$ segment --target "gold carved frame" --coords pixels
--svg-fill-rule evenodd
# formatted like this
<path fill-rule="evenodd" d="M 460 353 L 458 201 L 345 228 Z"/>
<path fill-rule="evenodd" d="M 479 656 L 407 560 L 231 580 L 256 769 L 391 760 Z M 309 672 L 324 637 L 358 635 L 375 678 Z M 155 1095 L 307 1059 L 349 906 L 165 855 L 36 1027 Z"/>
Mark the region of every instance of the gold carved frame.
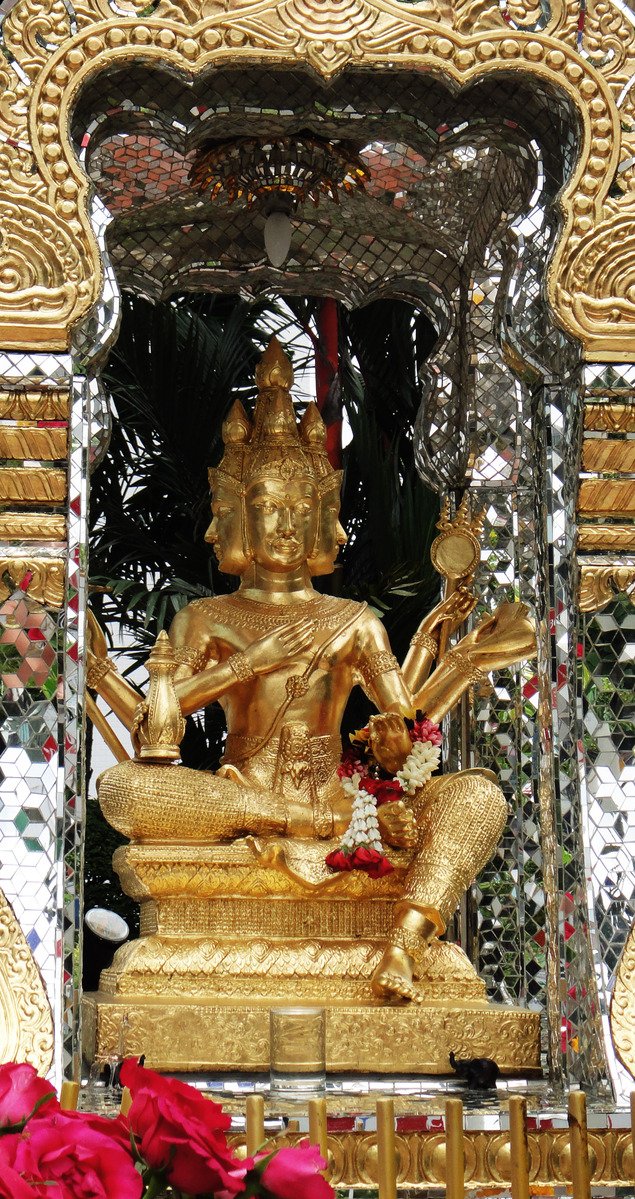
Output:
<path fill-rule="evenodd" d="M 635 291 L 628 283 L 635 264 L 635 87 L 631 89 L 635 30 L 614 0 L 588 0 L 582 53 L 576 45 L 580 0 L 553 0 L 545 29 L 518 28 L 518 20 L 538 22 L 541 6 L 508 0 L 509 24 L 491 0 L 423 0 L 411 5 L 392 0 L 158 0 L 150 16 L 140 16 L 148 0 L 127 0 L 130 16 L 124 19 L 107 0 L 75 0 L 72 18 L 63 0 L 18 0 L 2 24 L 5 54 L 0 57 L 3 96 L 0 111 L 0 348 L 28 352 L 69 350 L 72 331 L 99 300 L 102 286 L 102 260 L 88 213 L 89 181 L 69 142 L 69 118 L 80 91 L 91 76 L 129 61 L 160 64 L 191 76 L 216 67 L 261 65 L 295 68 L 303 64 L 327 80 L 346 68 L 409 70 L 436 73 L 460 88 L 493 72 L 522 73 L 560 89 L 574 105 L 580 124 L 580 153 L 576 168 L 559 199 L 562 221 L 559 239 L 548 269 L 547 291 L 555 319 L 580 343 L 588 362 L 635 360 Z M 20 545 L 20 557 L 1 558 L 16 583 L 27 569 L 33 573 L 32 596 L 57 607 L 63 603 L 65 519 L 54 512 L 28 510 L 62 506 L 66 495 L 66 471 L 45 463 L 61 461 L 60 433 L 43 436 L 36 422 L 69 416 L 67 393 L 0 391 L 0 416 L 27 423 L 19 433 L 5 425 L 0 431 L 0 458 L 42 462 L 42 467 L 0 467 L 0 492 L 16 510 L 1 515 L 2 539 Z M 635 1071 L 632 1026 L 635 992 L 632 983 L 634 933 L 614 1000 L 614 1029 L 619 1055 Z M 591 610 L 634 581 L 620 562 L 584 566 L 583 608 Z M 635 550 L 633 528 L 590 525 L 581 531 L 580 549 Z M 581 494 L 581 518 L 632 516 L 622 492 L 609 496 L 604 482 L 602 501 Z M 14 956 L 23 951 L 21 932 L 8 922 L 4 944 Z M 586 469 L 615 470 L 604 458 Z"/>
<path fill-rule="evenodd" d="M 0 345 L 7 349 L 66 349 L 72 329 L 98 300 L 101 284 L 101 261 L 87 211 L 89 181 L 73 153 L 68 134 L 69 115 L 81 87 L 97 72 L 129 60 L 155 62 L 192 75 L 215 66 L 261 64 L 295 67 L 303 62 L 327 79 L 348 66 L 419 70 L 441 74 L 460 86 L 493 72 L 523 72 L 565 91 L 578 111 L 581 129 L 580 157 L 576 169 L 561 196 L 562 230 L 548 274 L 548 295 L 558 323 L 582 343 L 587 359 L 630 359 L 635 331 L 635 299 L 627 281 L 635 256 L 635 190 L 609 194 L 618 165 L 632 154 L 631 137 L 621 127 L 618 101 L 625 89 L 625 64 L 635 33 L 617 7 L 600 3 L 597 19 L 589 8 L 589 36 L 612 40 L 618 48 L 604 74 L 575 49 L 578 2 L 557 0 L 545 31 L 528 32 L 505 25 L 497 10 L 459 0 L 452 9 L 444 0 L 408 5 L 387 0 L 187 0 L 180 4 L 161 0 L 151 17 L 122 19 L 102 0 L 81 0 L 75 7 L 78 30 L 73 34 L 62 0 L 43 0 L 39 5 L 20 0 L 4 21 L 5 43 L 19 69 L 0 58 L 6 97 L 0 111 L 2 198 L 0 202 Z"/>

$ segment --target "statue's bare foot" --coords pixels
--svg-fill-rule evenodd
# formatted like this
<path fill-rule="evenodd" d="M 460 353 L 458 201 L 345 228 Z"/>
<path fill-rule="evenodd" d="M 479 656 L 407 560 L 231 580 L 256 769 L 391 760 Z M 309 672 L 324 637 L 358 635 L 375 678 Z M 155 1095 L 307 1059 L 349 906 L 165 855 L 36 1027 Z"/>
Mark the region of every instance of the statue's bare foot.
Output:
<path fill-rule="evenodd" d="M 375 994 L 385 1000 L 401 1001 L 408 1000 L 418 1003 L 423 1002 L 423 994 L 413 985 L 413 973 L 414 965 L 412 960 L 408 954 L 397 946 L 389 945 L 385 950 L 371 980 L 371 987 Z"/>
<path fill-rule="evenodd" d="M 410 849 L 415 847 L 417 843 L 417 827 L 413 813 L 402 800 L 385 802 L 377 809 L 377 817 L 381 836 L 391 847 Z"/>

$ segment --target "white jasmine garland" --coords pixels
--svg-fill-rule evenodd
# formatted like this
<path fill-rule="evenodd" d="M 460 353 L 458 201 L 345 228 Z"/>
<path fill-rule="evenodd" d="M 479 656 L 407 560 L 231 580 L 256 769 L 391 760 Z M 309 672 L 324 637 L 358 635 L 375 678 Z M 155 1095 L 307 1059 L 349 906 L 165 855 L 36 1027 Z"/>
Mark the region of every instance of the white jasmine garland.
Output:
<path fill-rule="evenodd" d="M 439 765 L 441 754 L 441 747 L 433 744 L 428 741 L 418 741 L 413 744 L 412 748 L 401 769 L 395 776 L 408 796 L 413 796 L 416 792 L 432 775 Z"/>
<path fill-rule="evenodd" d="M 364 847 L 374 850 L 383 855 L 383 849 L 377 815 L 377 798 L 364 789 L 364 776 L 359 771 L 350 776 L 341 777 L 342 788 L 353 799 L 351 819 L 340 845 L 341 850 L 349 857 L 356 849 Z M 404 796 L 413 797 L 437 769 L 440 763 L 441 747 L 428 740 L 415 741 L 401 769 L 395 775 L 393 781 L 400 784 Z"/>
<path fill-rule="evenodd" d="M 351 821 L 342 839 L 341 848 L 345 853 L 352 854 L 356 848 L 367 847 L 382 852 L 382 846 L 377 817 L 377 809 L 375 797 L 366 792 L 360 785 L 362 780 L 360 775 L 356 774 L 349 779 L 342 779 L 342 784 L 347 792 L 353 796 L 353 805 Z"/>

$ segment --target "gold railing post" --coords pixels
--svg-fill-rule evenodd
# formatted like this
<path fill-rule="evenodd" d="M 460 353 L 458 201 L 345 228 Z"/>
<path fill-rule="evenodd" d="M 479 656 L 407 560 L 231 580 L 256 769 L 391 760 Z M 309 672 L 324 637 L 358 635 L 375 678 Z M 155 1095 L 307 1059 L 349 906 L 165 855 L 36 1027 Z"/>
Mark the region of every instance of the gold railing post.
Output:
<path fill-rule="evenodd" d="M 526 1118 L 526 1100 L 519 1096 L 511 1096 L 509 1102 L 510 1132 L 510 1175 L 512 1199 L 529 1199 L 529 1159 Z"/>
<path fill-rule="evenodd" d="M 322 1098 L 314 1098 L 309 1101 L 309 1139 L 311 1144 L 317 1145 L 323 1158 L 328 1165 L 327 1115 L 326 1100 Z"/>
<path fill-rule="evenodd" d="M 461 1100 L 457 1098 L 451 1098 L 446 1101 L 445 1110 L 446 1152 L 445 1160 L 446 1184 L 446 1199 L 464 1199 L 465 1189 L 464 1183 L 465 1163 L 463 1123 L 463 1105 Z"/>
<path fill-rule="evenodd" d="M 250 1094 L 246 1100 L 246 1149 L 248 1158 L 253 1156 L 261 1147 L 265 1139 L 264 1120 L 264 1100 L 261 1094 Z"/>
<path fill-rule="evenodd" d="M 73 1081 L 65 1080 L 62 1084 L 60 1092 L 60 1106 L 62 1110 L 69 1111 L 77 1111 L 79 1092 L 79 1083 Z"/>
<path fill-rule="evenodd" d="M 568 1119 L 570 1131 L 571 1173 L 573 1199 L 591 1199 L 591 1193 L 586 1113 L 586 1097 L 583 1091 L 572 1091 L 569 1096 L 568 1109 Z"/>
<path fill-rule="evenodd" d="M 632 1091 L 630 1098 L 630 1124 L 631 1142 L 633 1157 L 633 1165 L 634 1177 L 635 1175 L 635 1091 Z"/>
<path fill-rule="evenodd" d="M 397 1199 L 397 1175 L 394 1103 L 393 1098 L 378 1098 L 376 1105 L 377 1139 L 378 1195 L 380 1199 Z"/>
<path fill-rule="evenodd" d="M 132 1096 L 130 1091 L 126 1086 L 122 1090 L 120 1109 L 120 1115 L 125 1116 L 127 1115 L 132 1105 Z"/>

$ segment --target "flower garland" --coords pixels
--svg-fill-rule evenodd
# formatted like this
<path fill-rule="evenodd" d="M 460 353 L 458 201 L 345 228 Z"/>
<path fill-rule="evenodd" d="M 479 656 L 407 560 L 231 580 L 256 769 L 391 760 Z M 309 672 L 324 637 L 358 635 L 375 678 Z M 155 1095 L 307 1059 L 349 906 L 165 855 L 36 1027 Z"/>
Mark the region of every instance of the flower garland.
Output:
<path fill-rule="evenodd" d="M 193 1087 L 149 1070 L 130 1058 L 121 1066 L 121 1081 L 130 1091 L 132 1101 L 128 1115 L 110 1119 L 87 1112 L 63 1111 L 53 1087 L 28 1064 L 0 1065 L 0 1199 L 135 1199 L 283 1199 L 298 1195 L 305 1199 L 334 1199 L 334 1192 L 322 1173 L 327 1166 L 317 1147 L 306 1143 L 276 1148 L 275 1142 L 264 1145 L 254 1156 L 239 1158 L 226 1141 L 231 1119 L 220 1106 L 204 1097 Z"/>
<path fill-rule="evenodd" d="M 375 879 L 392 871 L 393 867 L 383 851 L 377 812 L 378 807 L 385 803 L 413 797 L 437 769 L 440 764 L 442 736 L 439 726 L 418 713 L 414 721 L 405 719 L 412 747 L 401 768 L 393 777 L 382 769 L 373 754 L 370 745 L 370 731 L 368 726 L 351 734 L 351 748 L 345 751 L 337 771 L 343 788 L 353 799 L 351 820 L 338 849 L 328 854 L 325 860 L 330 868 L 337 871 L 363 870 Z"/>

